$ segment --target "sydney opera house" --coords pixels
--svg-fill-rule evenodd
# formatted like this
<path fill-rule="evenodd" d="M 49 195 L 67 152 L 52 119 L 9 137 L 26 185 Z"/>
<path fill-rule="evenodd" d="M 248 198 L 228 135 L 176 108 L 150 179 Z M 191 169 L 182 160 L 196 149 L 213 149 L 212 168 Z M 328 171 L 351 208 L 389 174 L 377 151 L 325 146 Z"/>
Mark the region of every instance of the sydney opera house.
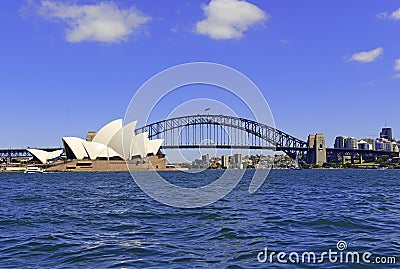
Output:
<path fill-rule="evenodd" d="M 130 123 L 123 126 L 122 118 L 111 122 L 104 126 L 96 133 L 89 133 L 86 140 L 76 137 L 63 137 L 62 139 L 66 160 L 53 162 L 45 169 L 47 171 L 121 171 L 134 170 L 165 169 L 166 163 L 165 156 L 159 152 L 163 139 L 150 140 L 147 133 L 135 134 L 136 121 Z M 34 149 L 27 149 L 35 158 L 43 164 L 48 164 L 50 160 L 55 159 L 61 155 L 64 150 L 59 150 L 51 152 Z"/>

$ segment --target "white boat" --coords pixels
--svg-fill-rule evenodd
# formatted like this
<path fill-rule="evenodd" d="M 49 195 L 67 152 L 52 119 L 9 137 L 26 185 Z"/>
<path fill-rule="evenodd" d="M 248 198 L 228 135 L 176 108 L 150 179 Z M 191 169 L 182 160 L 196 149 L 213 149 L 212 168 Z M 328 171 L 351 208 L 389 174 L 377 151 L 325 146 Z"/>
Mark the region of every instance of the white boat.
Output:
<path fill-rule="evenodd" d="M 31 174 L 36 173 L 43 173 L 45 172 L 44 169 L 41 168 L 36 166 L 27 166 L 24 172 L 25 173 Z"/>

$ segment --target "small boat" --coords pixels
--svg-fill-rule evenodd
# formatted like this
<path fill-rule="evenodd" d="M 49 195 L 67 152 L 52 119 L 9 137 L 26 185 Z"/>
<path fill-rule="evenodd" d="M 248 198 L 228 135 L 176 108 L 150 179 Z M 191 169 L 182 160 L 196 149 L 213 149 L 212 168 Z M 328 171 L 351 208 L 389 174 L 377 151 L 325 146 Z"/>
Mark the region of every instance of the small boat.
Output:
<path fill-rule="evenodd" d="M 42 168 L 35 166 L 29 166 L 25 169 L 24 173 L 30 174 L 39 173 L 43 173 L 45 172 Z"/>

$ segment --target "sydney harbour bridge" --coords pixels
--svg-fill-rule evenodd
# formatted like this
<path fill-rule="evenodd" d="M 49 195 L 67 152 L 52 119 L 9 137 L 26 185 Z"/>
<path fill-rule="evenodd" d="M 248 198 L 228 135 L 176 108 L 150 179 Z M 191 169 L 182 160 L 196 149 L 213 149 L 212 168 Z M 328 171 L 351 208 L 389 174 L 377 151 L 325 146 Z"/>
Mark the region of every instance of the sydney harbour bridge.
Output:
<path fill-rule="evenodd" d="M 385 155 L 393 157 L 398 157 L 400 153 L 374 150 L 347 149 L 327 148 L 325 145 L 325 140 L 323 134 L 310 135 L 306 141 L 300 139 L 268 125 L 252 120 L 238 117 L 223 115 L 199 114 L 166 119 L 135 129 L 136 134 L 147 132 L 150 139 L 163 138 L 164 142 L 161 149 L 188 149 L 205 148 L 228 149 L 243 149 L 267 151 L 277 151 L 284 152 L 293 159 L 298 158 L 303 164 L 321 164 L 327 161 L 337 161 L 344 156 L 350 156 L 352 163 L 355 157 L 366 159 L 376 158 Z M 11 149 L 6 149 L 0 150 L 0 159 L 8 159 L 20 157 L 30 157 L 30 153 L 25 149 Z"/>
<path fill-rule="evenodd" d="M 378 150 L 369 150 L 326 148 L 325 141 L 323 134 L 310 135 L 306 141 L 297 138 L 285 132 L 265 124 L 252 120 L 233 116 L 204 114 L 200 115 L 183 116 L 160 121 L 148 125 L 140 128 L 136 129 L 136 133 L 149 132 L 149 139 L 160 138 L 164 138 L 163 149 L 170 149 L 210 148 L 227 149 L 251 149 L 279 151 L 283 152 L 294 159 L 298 158 L 303 164 L 322 164 L 327 161 L 337 161 L 344 156 L 349 156 L 353 164 L 355 157 L 366 159 L 374 159 L 381 156 L 399 157 L 399 152 L 389 152 Z"/>

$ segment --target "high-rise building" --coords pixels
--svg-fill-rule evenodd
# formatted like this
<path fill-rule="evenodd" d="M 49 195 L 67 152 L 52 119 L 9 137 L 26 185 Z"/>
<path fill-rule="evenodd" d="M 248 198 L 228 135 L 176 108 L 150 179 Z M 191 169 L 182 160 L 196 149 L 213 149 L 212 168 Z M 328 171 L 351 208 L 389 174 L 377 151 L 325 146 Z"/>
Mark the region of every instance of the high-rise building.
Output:
<path fill-rule="evenodd" d="M 370 147 L 371 150 L 375 150 L 375 139 L 369 138 L 363 138 L 365 139 L 361 139 L 366 142 L 370 145 Z"/>
<path fill-rule="evenodd" d="M 371 150 L 372 148 L 372 146 L 367 142 L 363 140 L 360 140 L 358 143 L 358 149 L 361 150 Z"/>
<path fill-rule="evenodd" d="M 229 162 L 230 156 L 226 155 L 223 155 L 221 158 L 221 164 L 223 168 L 228 168 L 230 167 L 230 163 Z"/>
<path fill-rule="evenodd" d="M 211 161 L 210 160 L 209 154 L 205 154 L 207 155 L 202 155 L 202 160 L 203 164 L 207 164 Z"/>
<path fill-rule="evenodd" d="M 384 127 L 386 128 L 382 128 L 382 131 L 380 133 L 380 138 L 385 139 L 386 139 L 390 142 L 393 141 L 393 137 L 392 128 Z"/>
<path fill-rule="evenodd" d="M 383 145 L 383 151 L 389 152 L 392 151 L 392 147 L 390 142 L 384 142 Z"/>
<path fill-rule="evenodd" d="M 234 154 L 234 163 L 237 164 L 241 164 L 242 162 L 242 155 L 241 153 L 238 153 Z"/>
<path fill-rule="evenodd" d="M 243 169 L 242 158 L 242 154 L 240 153 L 236 153 L 235 155 L 234 153 L 233 159 L 234 163 L 234 167 L 239 169 Z"/>
<path fill-rule="evenodd" d="M 346 148 L 351 149 L 358 149 L 358 142 L 356 138 L 352 137 L 348 137 L 347 139 L 346 137 Z"/>
<path fill-rule="evenodd" d="M 391 151 L 394 152 L 399 152 L 399 147 L 397 143 L 398 142 L 391 142 Z"/>
<path fill-rule="evenodd" d="M 336 148 L 341 149 L 346 148 L 346 141 L 347 137 L 345 136 L 337 136 L 335 139 L 334 148 Z"/>
<path fill-rule="evenodd" d="M 383 143 L 382 139 L 377 139 L 375 142 L 375 150 L 383 150 L 383 149 L 384 141 Z"/>

